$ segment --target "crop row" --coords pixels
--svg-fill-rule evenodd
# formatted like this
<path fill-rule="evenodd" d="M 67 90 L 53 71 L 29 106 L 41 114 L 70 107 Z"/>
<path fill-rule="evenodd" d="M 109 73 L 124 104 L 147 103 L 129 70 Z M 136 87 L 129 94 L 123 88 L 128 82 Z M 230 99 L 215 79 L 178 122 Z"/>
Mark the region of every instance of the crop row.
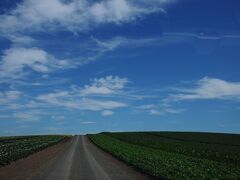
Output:
<path fill-rule="evenodd" d="M 31 154 L 41 150 L 49 146 L 57 143 L 65 138 L 65 136 L 51 135 L 53 136 L 33 136 L 19 137 L 15 137 L 1 138 L 0 141 L 0 166 L 3 166 L 8 164 L 19 159 L 24 158 Z"/>
<path fill-rule="evenodd" d="M 240 165 L 240 146 L 236 145 L 228 144 L 223 144 L 217 143 L 218 137 L 215 137 L 215 139 L 212 137 L 209 143 L 206 138 L 203 143 L 203 138 L 199 138 L 200 135 L 194 135 L 197 137 L 193 138 L 193 133 L 151 133 L 135 132 L 133 133 L 106 133 L 108 135 L 115 138 L 129 143 L 162 150 L 169 152 L 177 153 L 199 158 L 203 158 L 220 162 L 227 163 L 231 163 L 236 165 Z M 221 137 L 227 136 L 228 135 L 222 134 Z M 210 136 L 215 136 L 211 133 Z M 210 134 L 205 134 L 207 136 Z M 180 134 L 180 137 L 177 136 Z M 227 142 L 230 143 L 232 142 Z"/>
<path fill-rule="evenodd" d="M 157 178 L 178 179 L 218 179 L 223 178 L 232 179 L 236 179 L 240 177 L 240 170 L 239 166 L 228 164 L 218 162 L 210 160 L 193 157 L 171 152 L 164 151 L 160 149 L 156 149 L 144 146 L 128 143 L 112 137 L 107 134 L 99 134 L 95 135 L 89 135 L 89 137 L 96 145 L 133 166 L 144 172 L 153 176 Z"/>
<path fill-rule="evenodd" d="M 147 132 L 145 133 L 150 134 L 158 136 L 167 138 L 172 139 L 183 141 L 196 142 L 203 143 L 216 144 L 223 145 L 240 146 L 240 135 L 238 134 L 234 134 L 216 133 L 209 133 L 191 132 Z"/>

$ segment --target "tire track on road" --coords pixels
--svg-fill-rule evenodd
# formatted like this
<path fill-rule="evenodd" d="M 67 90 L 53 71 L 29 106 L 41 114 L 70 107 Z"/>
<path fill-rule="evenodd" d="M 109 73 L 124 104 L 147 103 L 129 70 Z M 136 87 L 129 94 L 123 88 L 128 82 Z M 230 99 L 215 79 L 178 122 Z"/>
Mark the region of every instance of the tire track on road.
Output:
<path fill-rule="evenodd" d="M 63 145 L 58 147 L 60 148 L 48 158 L 42 157 L 41 158 L 41 154 L 48 154 L 48 149 L 44 150 L 44 153 L 39 152 L 25 160 L 21 160 L 20 166 L 17 165 L 10 168 L 12 172 L 17 171 L 16 175 L 11 175 L 10 173 L 4 174 L 6 175 L 4 180 L 23 180 L 135 180 L 141 180 L 150 179 L 149 177 L 138 172 L 124 163 L 118 160 L 109 154 L 100 149 L 95 145 L 85 136 L 74 136 Z M 35 157 L 44 159 L 37 164 L 36 165 Z M 24 164 L 28 167 L 34 167 L 34 168 L 24 170 Z"/>

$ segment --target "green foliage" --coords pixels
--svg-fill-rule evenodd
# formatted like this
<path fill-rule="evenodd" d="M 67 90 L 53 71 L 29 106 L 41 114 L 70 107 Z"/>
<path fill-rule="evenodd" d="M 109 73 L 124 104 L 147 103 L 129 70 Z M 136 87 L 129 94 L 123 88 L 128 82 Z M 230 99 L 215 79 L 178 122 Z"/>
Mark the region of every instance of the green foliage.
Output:
<path fill-rule="evenodd" d="M 108 133 L 109 136 L 113 137 L 126 142 L 138 145 L 159 149 L 169 152 L 177 153 L 195 157 L 199 158 L 203 158 L 220 162 L 229 163 L 235 164 L 239 166 L 240 164 L 240 135 L 221 134 L 207 133 L 192 133 L 170 132 L 148 132 L 150 133 L 142 132 L 134 132 L 132 133 Z"/>
<path fill-rule="evenodd" d="M 192 146 L 190 151 L 189 149 L 185 152 L 173 150 L 175 145 L 177 136 L 165 138 L 161 137 L 157 133 L 157 136 L 150 133 L 101 133 L 103 134 L 89 135 L 89 138 L 96 144 L 103 149 L 123 160 L 144 172 L 158 178 L 181 179 L 220 179 L 224 178 L 231 179 L 238 179 L 240 176 L 240 168 L 234 159 L 234 163 L 227 161 L 218 161 L 212 160 L 211 156 L 207 155 L 203 155 L 195 156 L 191 151 L 198 151 L 199 146 L 197 146 L 192 141 L 181 139 L 178 146 L 174 148 L 178 149 L 183 142 L 183 150 L 187 143 L 191 143 L 187 146 Z M 225 147 L 226 154 L 231 154 Z M 168 144 L 171 148 L 166 148 Z M 196 136 L 195 140 L 199 140 Z M 162 149 L 161 145 L 165 147 Z M 210 145 L 210 152 L 212 149 Z M 205 147 L 205 144 L 201 145 Z"/>
<path fill-rule="evenodd" d="M 0 166 L 3 166 L 8 164 L 13 161 L 15 161 L 19 159 L 24 158 L 28 156 L 49 146 L 57 143 L 65 138 L 65 136 L 53 135 L 50 135 L 46 136 L 36 136 L 8 137 L 4 137 L 0 138 Z"/>
<path fill-rule="evenodd" d="M 236 145 L 240 146 L 240 135 L 234 134 L 215 133 L 210 133 L 192 132 L 147 132 L 147 134 L 153 134 L 155 135 L 173 139 L 185 141 L 198 142 L 215 144 L 228 145 Z"/>

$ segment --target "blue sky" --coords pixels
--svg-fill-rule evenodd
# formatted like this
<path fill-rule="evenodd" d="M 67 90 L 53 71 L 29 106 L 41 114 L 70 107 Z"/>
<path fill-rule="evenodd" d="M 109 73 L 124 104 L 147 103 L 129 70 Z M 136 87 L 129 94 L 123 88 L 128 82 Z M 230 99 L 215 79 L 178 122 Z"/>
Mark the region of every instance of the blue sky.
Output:
<path fill-rule="evenodd" d="M 199 1 L 183 0 L 48 0 L 35 1 L 31 0 L 11 1 L 1 0 L 0 6 L 0 135 L 11 135 L 61 133 L 79 134 L 106 131 L 202 131 L 240 133 L 240 125 L 240 13 L 238 8 L 240 4 L 237 0 L 203 0 Z"/>

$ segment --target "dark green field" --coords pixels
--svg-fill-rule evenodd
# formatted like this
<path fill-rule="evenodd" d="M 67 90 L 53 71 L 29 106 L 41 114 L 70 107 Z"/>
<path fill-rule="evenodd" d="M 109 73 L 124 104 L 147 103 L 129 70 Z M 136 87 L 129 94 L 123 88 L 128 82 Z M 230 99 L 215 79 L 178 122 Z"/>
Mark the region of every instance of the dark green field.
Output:
<path fill-rule="evenodd" d="M 100 147 L 110 153 L 145 173 L 157 178 L 171 178 L 184 179 L 220 179 L 224 178 L 231 179 L 240 179 L 240 135 L 227 134 L 209 133 L 164 132 L 134 132 L 132 133 L 104 133 L 93 135 L 88 135 L 91 140 Z"/>
<path fill-rule="evenodd" d="M 0 140 L 0 167 L 8 164 L 13 161 L 15 161 L 19 159 L 24 158 L 36 152 L 55 144 L 64 139 L 67 136 L 53 135 L 48 135 L 44 136 L 31 136 L 11 137 L 1 137 Z"/>

